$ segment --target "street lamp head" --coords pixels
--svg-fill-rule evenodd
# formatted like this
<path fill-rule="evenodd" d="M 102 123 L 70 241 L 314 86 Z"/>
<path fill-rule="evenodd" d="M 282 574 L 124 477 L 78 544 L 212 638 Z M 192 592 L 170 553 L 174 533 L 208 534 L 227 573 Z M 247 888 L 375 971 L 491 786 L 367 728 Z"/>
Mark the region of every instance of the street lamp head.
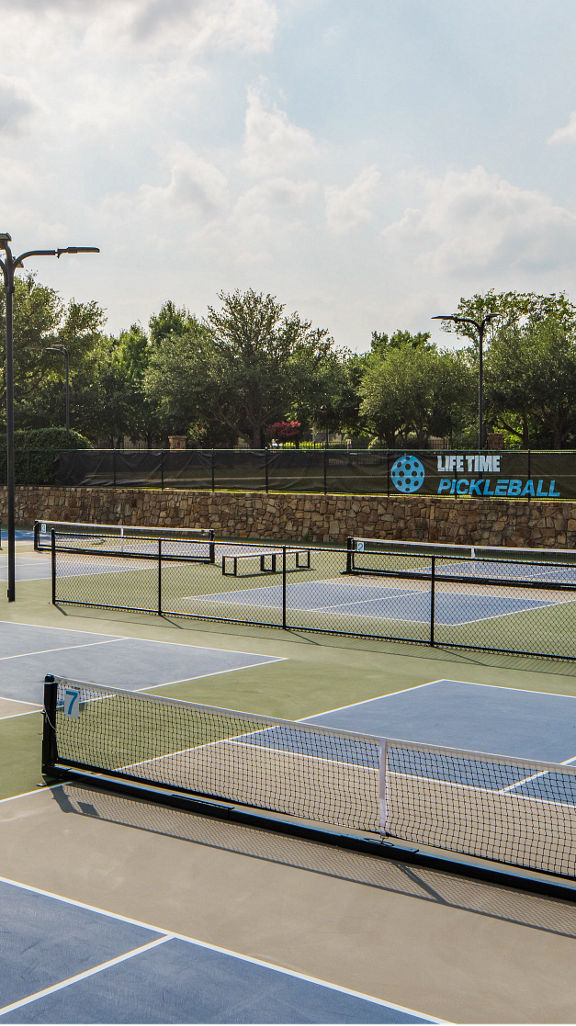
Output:
<path fill-rule="evenodd" d="M 9 242 L 11 241 L 11 237 L 9 233 L 0 233 L 0 250 L 6 250 Z"/>
<path fill-rule="evenodd" d="M 96 247 L 88 247 L 71 246 L 64 248 L 60 248 L 56 250 L 56 255 L 58 259 L 63 254 L 92 253 L 99 253 L 100 249 Z"/>

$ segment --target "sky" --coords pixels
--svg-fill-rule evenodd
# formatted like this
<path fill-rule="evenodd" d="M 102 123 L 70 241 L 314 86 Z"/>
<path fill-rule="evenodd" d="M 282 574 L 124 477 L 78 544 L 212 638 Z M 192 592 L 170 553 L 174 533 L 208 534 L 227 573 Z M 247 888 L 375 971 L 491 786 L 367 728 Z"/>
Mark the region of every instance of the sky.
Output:
<path fill-rule="evenodd" d="M 115 334 L 135 323 L 145 326 L 167 299 L 203 318 L 220 293 L 249 289 L 274 295 L 291 312 L 328 331 L 338 347 L 365 353 L 373 331 L 428 331 L 443 347 L 455 344 L 430 318 L 454 311 L 460 299 L 489 289 L 565 293 L 576 302 L 576 11 L 573 0 L 484 0 L 481 5 L 455 0 L 0 0 L 0 230 L 11 233 L 13 253 L 70 245 L 99 245 L 101 254 L 32 259 L 27 266 L 66 299 L 95 300 L 106 310 L 108 331 Z"/>

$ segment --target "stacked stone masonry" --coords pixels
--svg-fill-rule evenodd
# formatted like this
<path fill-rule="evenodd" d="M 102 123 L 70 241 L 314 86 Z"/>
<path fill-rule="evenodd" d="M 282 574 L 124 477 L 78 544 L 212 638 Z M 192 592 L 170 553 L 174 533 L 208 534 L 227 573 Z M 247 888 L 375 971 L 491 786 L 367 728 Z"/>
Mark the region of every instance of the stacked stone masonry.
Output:
<path fill-rule="evenodd" d="M 343 545 L 348 535 L 452 543 L 570 548 L 576 547 L 576 503 L 568 502 L 484 499 L 448 499 L 412 496 L 402 497 L 296 494 L 230 493 L 169 490 L 161 491 L 129 489 L 51 488 L 24 486 L 16 489 L 15 515 L 17 523 L 29 523 L 35 519 L 151 526 L 213 527 L 217 537 L 265 539 Z M 6 488 L 0 490 L 0 521 L 6 525 Z"/>

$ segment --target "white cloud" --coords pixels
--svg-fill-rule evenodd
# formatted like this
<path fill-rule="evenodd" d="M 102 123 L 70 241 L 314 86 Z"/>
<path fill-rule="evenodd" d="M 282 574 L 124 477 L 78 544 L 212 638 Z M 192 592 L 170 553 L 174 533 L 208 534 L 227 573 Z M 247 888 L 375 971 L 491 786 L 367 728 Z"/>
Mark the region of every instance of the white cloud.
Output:
<path fill-rule="evenodd" d="M 14 134 L 19 132 L 28 116 L 35 110 L 35 105 L 20 84 L 5 75 L 0 75 L 0 134 Z"/>
<path fill-rule="evenodd" d="M 425 180 L 421 205 L 407 210 L 402 218 L 386 227 L 383 236 L 391 250 L 396 250 L 399 258 L 415 260 L 422 268 L 439 273 L 473 273 L 489 270 L 499 274 L 511 267 L 543 271 L 562 266 L 572 258 L 576 242 L 576 216 L 566 209 L 556 205 L 542 192 L 520 188 L 479 166 L 467 172 L 449 172 L 442 177 Z"/>
<path fill-rule="evenodd" d="M 275 35 L 277 19 L 276 10 L 270 0 L 149 0 L 145 5 L 137 4 L 134 10 L 131 28 L 133 38 L 141 41 L 151 38 L 168 40 L 182 45 L 183 41 L 195 52 L 208 49 L 225 50 L 237 50 L 255 53 L 269 50 Z M 187 34 L 183 40 L 182 34 L 183 30 Z"/>
<path fill-rule="evenodd" d="M 259 176 L 281 175 L 290 169 L 310 162 L 316 158 L 316 146 L 312 135 L 306 130 L 292 123 L 285 112 L 274 105 L 270 109 L 265 106 L 260 90 L 252 87 L 248 91 L 248 96 L 245 120 L 244 165 L 251 174 Z"/>
<path fill-rule="evenodd" d="M 96 4 L 91 0 L 20 0 L 16 6 L 6 0 L 0 0 L 4 33 L 7 25 L 15 19 L 21 30 L 23 18 L 27 17 L 34 31 L 39 31 L 47 38 L 54 36 L 56 40 L 74 33 L 92 48 L 98 51 L 104 42 L 115 49 L 136 45 L 142 49 L 174 48 L 194 56 L 209 50 L 224 51 L 235 50 L 252 53 L 267 52 L 274 41 L 277 25 L 277 12 L 274 0 L 99 0 Z"/>
<path fill-rule="evenodd" d="M 555 130 L 548 140 L 549 143 L 553 143 L 572 142 L 576 141 L 576 112 L 573 111 L 570 115 L 568 123 L 564 126 Z"/>
<path fill-rule="evenodd" d="M 166 184 L 158 185 L 142 184 L 134 194 L 118 193 L 108 194 L 103 203 L 103 210 L 110 216 L 114 218 L 121 214 L 124 223 L 155 223 L 155 233 L 161 224 L 167 237 L 176 226 L 183 231 L 190 220 L 197 226 L 225 214 L 229 201 L 227 179 L 220 169 L 213 163 L 201 157 L 183 143 L 173 148 L 166 162 L 168 180 Z"/>
<path fill-rule="evenodd" d="M 337 234 L 342 234 L 365 222 L 369 221 L 372 215 L 374 204 L 380 190 L 381 176 L 377 168 L 372 165 L 363 169 L 349 186 L 342 188 L 331 186 L 325 188 L 326 219 L 329 230 Z"/>

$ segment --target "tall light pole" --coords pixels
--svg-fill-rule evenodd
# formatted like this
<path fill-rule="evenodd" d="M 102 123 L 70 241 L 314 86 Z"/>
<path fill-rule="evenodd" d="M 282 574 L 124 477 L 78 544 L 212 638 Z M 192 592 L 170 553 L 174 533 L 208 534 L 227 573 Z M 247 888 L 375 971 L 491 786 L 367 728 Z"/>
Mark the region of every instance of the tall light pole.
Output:
<path fill-rule="evenodd" d="M 483 395 L 484 391 L 483 384 L 483 349 L 484 335 L 486 327 L 490 321 L 500 315 L 497 313 L 488 313 L 482 320 L 478 321 L 472 318 L 454 315 L 438 315 L 432 318 L 444 321 L 451 321 L 455 323 L 462 323 L 471 325 L 476 329 L 478 336 L 479 360 L 478 393 L 478 450 L 482 450 L 484 446 L 484 440 Z"/>
<path fill-rule="evenodd" d="M 99 248 L 72 246 L 58 249 L 26 251 L 15 258 L 10 249 L 11 235 L 5 232 L 0 234 L 0 252 L 4 253 L 0 261 L 0 266 L 3 276 L 5 296 L 6 331 L 5 372 L 6 394 L 6 453 L 7 475 L 7 524 L 8 546 L 8 582 L 7 595 L 9 603 L 15 600 L 15 461 L 14 438 L 14 372 L 13 349 L 13 311 L 14 275 L 16 270 L 23 267 L 24 260 L 33 256 L 55 256 L 59 259 L 61 255 L 89 252 L 99 252 Z"/>
<path fill-rule="evenodd" d="M 69 374 L 69 352 L 66 346 L 60 344 L 44 348 L 46 352 L 55 352 L 63 354 L 65 359 L 65 422 L 67 438 L 69 444 L 70 428 L 70 397 Z"/>

